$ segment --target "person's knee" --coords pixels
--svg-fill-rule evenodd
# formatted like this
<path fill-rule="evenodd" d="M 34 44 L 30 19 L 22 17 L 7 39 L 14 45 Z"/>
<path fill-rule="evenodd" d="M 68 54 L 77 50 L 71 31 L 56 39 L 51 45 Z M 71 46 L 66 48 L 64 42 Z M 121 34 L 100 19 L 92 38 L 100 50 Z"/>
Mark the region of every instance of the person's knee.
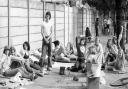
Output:
<path fill-rule="evenodd" d="M 65 57 L 62 59 L 67 62 L 70 62 L 70 59 Z"/>

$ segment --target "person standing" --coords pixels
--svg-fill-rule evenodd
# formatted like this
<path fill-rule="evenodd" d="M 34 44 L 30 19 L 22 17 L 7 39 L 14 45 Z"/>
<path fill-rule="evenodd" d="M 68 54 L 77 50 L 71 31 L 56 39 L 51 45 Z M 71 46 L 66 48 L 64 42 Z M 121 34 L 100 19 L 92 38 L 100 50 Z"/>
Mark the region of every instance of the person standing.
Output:
<path fill-rule="evenodd" d="M 91 35 L 92 37 L 89 27 L 86 27 L 86 31 L 85 32 L 86 37 L 90 43 L 91 40 Z"/>
<path fill-rule="evenodd" d="M 49 71 L 51 71 L 52 67 L 51 60 L 51 52 L 52 40 L 53 30 L 52 32 L 53 27 L 52 24 L 53 26 L 51 19 L 51 14 L 48 10 L 48 12 L 46 12 L 45 16 L 45 20 L 43 22 L 41 26 L 41 34 L 43 39 L 42 40 L 42 53 L 40 61 L 40 65 L 41 65 L 43 72 L 44 70 L 44 66 L 46 66 L 46 60 L 47 61 L 47 69 Z M 46 59 L 46 55 L 48 54 L 48 60 L 47 60 Z"/>
<path fill-rule="evenodd" d="M 113 26 L 113 22 L 111 17 L 109 17 L 107 21 L 109 31 L 110 35 L 113 35 L 114 33 Z"/>
<path fill-rule="evenodd" d="M 98 33 L 99 27 L 99 18 L 96 18 L 95 26 L 96 36 L 99 36 L 99 31 Z"/>

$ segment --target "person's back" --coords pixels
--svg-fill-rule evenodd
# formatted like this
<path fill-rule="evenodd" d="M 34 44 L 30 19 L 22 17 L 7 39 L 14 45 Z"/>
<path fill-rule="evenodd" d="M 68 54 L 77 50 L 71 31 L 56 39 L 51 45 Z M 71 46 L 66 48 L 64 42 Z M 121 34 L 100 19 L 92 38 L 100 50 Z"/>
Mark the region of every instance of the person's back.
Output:
<path fill-rule="evenodd" d="M 99 31 L 98 33 L 99 27 L 99 18 L 96 18 L 95 27 L 96 32 L 96 36 L 99 36 Z"/>

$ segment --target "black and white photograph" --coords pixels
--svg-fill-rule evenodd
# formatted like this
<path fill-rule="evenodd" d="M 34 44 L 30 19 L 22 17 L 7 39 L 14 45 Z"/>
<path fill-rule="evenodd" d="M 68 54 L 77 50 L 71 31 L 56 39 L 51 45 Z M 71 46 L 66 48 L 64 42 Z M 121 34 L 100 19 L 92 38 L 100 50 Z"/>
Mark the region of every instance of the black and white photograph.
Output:
<path fill-rule="evenodd" d="M 0 0 L 0 89 L 128 89 L 128 0 Z"/>

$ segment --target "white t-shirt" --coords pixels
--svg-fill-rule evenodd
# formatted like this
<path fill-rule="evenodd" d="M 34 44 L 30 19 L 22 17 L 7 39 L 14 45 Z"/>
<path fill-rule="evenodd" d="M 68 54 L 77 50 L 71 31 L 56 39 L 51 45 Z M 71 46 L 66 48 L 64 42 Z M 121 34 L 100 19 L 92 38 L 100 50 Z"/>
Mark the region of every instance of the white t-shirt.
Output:
<path fill-rule="evenodd" d="M 107 22 L 107 24 L 111 25 L 112 23 L 112 19 L 110 17 Z"/>
<path fill-rule="evenodd" d="M 2 72 L 4 72 L 10 68 L 11 60 L 11 56 L 8 56 L 4 54 L 3 53 L 0 63 L 2 67 Z"/>
<path fill-rule="evenodd" d="M 53 32 L 52 31 L 53 24 L 51 20 L 48 21 L 50 22 L 45 22 L 45 20 L 42 24 L 42 32 L 43 32 L 45 36 L 51 36 L 49 35 Z"/>

